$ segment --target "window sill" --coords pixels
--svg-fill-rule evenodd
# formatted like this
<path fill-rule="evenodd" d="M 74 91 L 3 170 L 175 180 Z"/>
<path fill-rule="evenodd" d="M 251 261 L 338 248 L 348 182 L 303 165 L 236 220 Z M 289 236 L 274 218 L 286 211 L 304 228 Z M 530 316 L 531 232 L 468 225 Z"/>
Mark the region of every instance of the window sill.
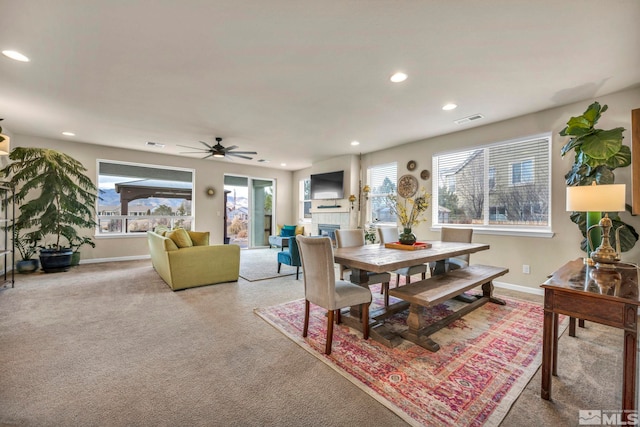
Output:
<path fill-rule="evenodd" d="M 545 229 L 546 230 L 537 230 L 518 228 L 496 228 L 478 227 L 473 227 L 474 234 L 489 235 L 512 236 L 523 237 L 552 238 L 555 234 L 553 231 Z M 431 226 L 431 231 L 440 232 L 445 225 Z M 455 228 L 457 227 L 450 225 L 445 226 Z M 461 228 L 469 228 L 463 226 Z"/>
<path fill-rule="evenodd" d="M 100 235 L 98 234 L 93 237 L 96 239 L 104 239 L 125 238 L 138 238 L 143 237 L 147 237 L 146 231 L 142 233 L 128 233 L 104 235 Z"/>

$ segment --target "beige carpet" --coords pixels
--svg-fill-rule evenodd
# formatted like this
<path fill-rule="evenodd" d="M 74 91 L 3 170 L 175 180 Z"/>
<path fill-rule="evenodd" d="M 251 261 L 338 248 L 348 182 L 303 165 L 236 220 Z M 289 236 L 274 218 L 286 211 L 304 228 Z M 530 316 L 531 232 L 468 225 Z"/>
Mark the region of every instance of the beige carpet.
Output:
<path fill-rule="evenodd" d="M 244 279 L 250 281 L 257 281 L 286 276 L 295 275 L 296 271 L 295 267 L 283 264 L 282 263 L 280 273 L 277 272 L 277 254 L 281 250 L 278 248 L 262 248 L 260 249 L 244 249 L 241 251 L 240 272 L 240 276 Z M 300 280 L 302 277 L 301 268 L 300 270 Z"/>
<path fill-rule="evenodd" d="M 303 283 L 292 276 L 255 282 L 241 281 L 174 292 L 159 278 L 147 260 L 138 261 L 81 265 L 66 273 L 17 276 L 15 289 L 0 291 L 0 425 L 17 426 L 199 426 L 406 426 L 406 422 L 254 314 L 254 308 L 274 305 L 303 297 Z M 616 409 L 620 407 L 622 333 L 613 329 L 589 323 L 577 338 L 561 337 L 559 377 L 554 379 L 554 403 L 539 398 L 540 380 L 539 371 L 523 391 L 501 426 L 577 426 L 578 409 Z"/>

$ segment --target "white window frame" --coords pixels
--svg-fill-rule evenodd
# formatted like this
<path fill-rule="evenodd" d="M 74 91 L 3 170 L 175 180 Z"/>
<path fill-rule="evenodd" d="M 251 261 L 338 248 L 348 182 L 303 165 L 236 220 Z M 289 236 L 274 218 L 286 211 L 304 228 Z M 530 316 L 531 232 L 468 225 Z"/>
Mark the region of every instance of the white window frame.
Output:
<path fill-rule="evenodd" d="M 393 193 L 382 194 L 374 196 L 372 193 L 374 189 L 374 184 L 372 181 L 372 170 L 380 170 L 388 168 L 395 168 L 396 176 L 395 182 L 393 182 L 397 189 L 398 169 L 397 162 L 390 162 L 388 163 L 373 165 L 367 168 L 367 181 L 371 189 L 366 202 L 367 208 L 366 222 L 386 226 L 393 226 L 397 225 L 397 217 L 395 222 L 387 221 L 381 221 L 373 217 L 373 199 L 379 197 L 384 197 Z"/>
<path fill-rule="evenodd" d="M 547 160 L 549 171 L 547 185 L 549 190 L 548 203 L 548 217 L 546 226 L 489 224 L 489 211 L 490 207 L 488 202 L 484 202 L 484 224 L 439 224 L 437 202 L 432 206 L 432 231 L 439 232 L 442 227 L 456 227 L 465 228 L 472 227 L 477 234 L 486 234 L 537 237 L 551 238 L 554 234 L 552 230 L 552 196 L 551 192 L 552 178 L 552 134 L 548 132 L 500 142 L 444 152 L 434 154 L 432 160 L 432 196 L 433 200 L 438 200 L 439 185 L 438 172 L 438 156 L 464 151 L 483 150 L 502 145 L 521 143 L 543 139 L 547 140 L 548 147 Z M 509 169 L 508 185 L 516 186 L 528 184 L 532 181 L 512 184 L 512 164 L 521 163 L 532 160 L 534 172 L 536 165 L 534 159 L 525 159 L 520 162 L 509 162 Z M 488 193 L 493 190 L 489 187 L 489 170 L 488 161 L 485 161 L 484 173 L 485 189 L 485 201 L 489 200 Z M 496 172 L 496 183 L 498 178 Z"/>
<path fill-rule="evenodd" d="M 306 203 L 308 203 L 311 210 L 312 202 L 309 193 L 309 199 L 306 199 L 304 193 L 305 183 L 309 183 L 310 188 L 310 177 L 306 177 L 306 178 L 299 180 L 299 217 L 301 223 L 305 223 L 312 224 L 312 218 L 310 210 L 309 216 L 307 219 L 304 215 L 305 211 L 304 208 Z"/>

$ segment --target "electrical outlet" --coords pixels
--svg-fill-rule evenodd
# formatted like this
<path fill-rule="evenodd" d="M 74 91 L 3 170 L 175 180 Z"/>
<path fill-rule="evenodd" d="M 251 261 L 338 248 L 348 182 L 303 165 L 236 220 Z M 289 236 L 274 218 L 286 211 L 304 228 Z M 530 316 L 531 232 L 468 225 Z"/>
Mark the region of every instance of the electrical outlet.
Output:
<path fill-rule="evenodd" d="M 522 272 L 525 274 L 530 274 L 530 266 L 525 264 L 522 267 Z"/>

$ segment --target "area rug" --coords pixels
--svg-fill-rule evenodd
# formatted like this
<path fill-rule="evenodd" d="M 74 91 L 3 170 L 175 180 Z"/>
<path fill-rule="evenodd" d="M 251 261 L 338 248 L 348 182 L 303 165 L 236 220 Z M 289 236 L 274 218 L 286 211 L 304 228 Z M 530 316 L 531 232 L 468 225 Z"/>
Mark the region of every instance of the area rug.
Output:
<path fill-rule="evenodd" d="M 326 311 L 312 305 L 308 338 L 302 339 L 304 300 L 297 300 L 271 307 L 255 309 L 255 313 L 397 414 L 411 425 L 446 426 L 498 426 L 541 364 L 543 309 L 541 305 L 504 297 L 505 306 L 488 303 L 431 336 L 442 348 L 434 353 L 407 341 L 392 349 L 372 340 L 364 341 L 361 333 L 341 324 L 334 328 L 332 355 L 324 355 L 326 331 Z M 433 321 L 444 317 L 465 303 L 452 300 L 424 311 L 424 315 Z M 387 320 L 391 328 L 405 327 L 406 311 Z M 373 299 L 372 310 L 380 307 L 382 303 L 379 290 L 372 286 Z M 568 320 L 562 319 L 561 332 L 566 328 Z"/>
<path fill-rule="evenodd" d="M 250 282 L 270 279 L 278 277 L 290 276 L 295 274 L 297 268 L 287 265 L 281 265 L 281 273 L 277 273 L 277 253 L 281 250 L 278 248 L 262 248 L 258 249 L 245 249 L 241 250 L 240 263 L 240 277 Z"/>

